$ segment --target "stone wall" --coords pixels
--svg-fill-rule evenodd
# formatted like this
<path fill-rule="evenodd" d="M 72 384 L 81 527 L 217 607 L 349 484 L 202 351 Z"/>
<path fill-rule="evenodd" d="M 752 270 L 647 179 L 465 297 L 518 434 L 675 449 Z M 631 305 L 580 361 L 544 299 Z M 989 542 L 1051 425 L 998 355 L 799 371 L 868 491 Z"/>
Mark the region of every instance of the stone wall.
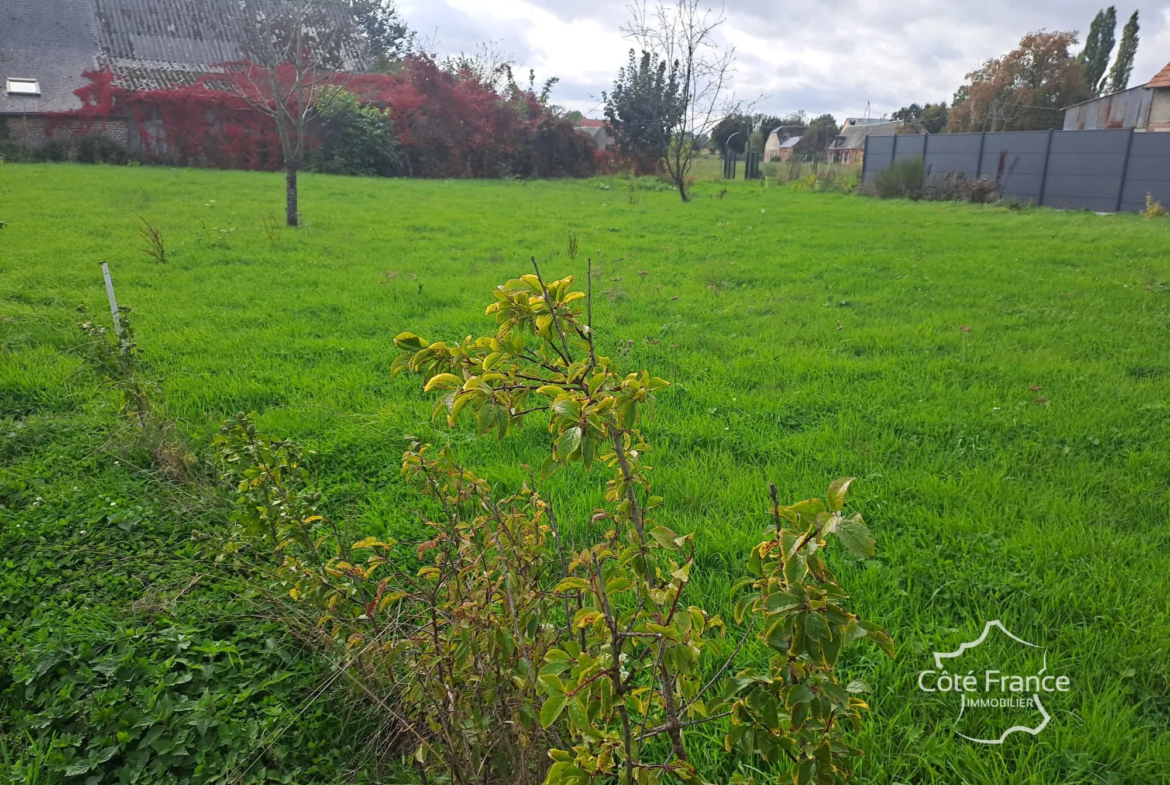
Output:
<path fill-rule="evenodd" d="M 122 118 L 89 119 L 34 116 L 8 116 L 0 119 L 6 125 L 8 137 L 29 149 L 34 149 L 53 139 L 67 139 L 89 134 L 98 134 L 103 135 L 120 144 L 129 147 L 132 143 L 129 120 Z"/>

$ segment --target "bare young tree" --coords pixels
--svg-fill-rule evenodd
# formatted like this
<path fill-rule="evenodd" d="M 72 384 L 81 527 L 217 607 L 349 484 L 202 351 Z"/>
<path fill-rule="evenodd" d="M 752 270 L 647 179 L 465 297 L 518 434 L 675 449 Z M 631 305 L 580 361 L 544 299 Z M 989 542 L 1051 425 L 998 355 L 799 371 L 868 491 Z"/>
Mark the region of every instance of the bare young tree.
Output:
<path fill-rule="evenodd" d="M 699 153 L 699 141 L 708 137 L 711 130 L 722 117 L 749 111 L 750 107 L 736 98 L 730 83 L 735 72 L 736 48 L 718 42 L 717 32 L 727 19 L 723 7 L 716 10 L 705 6 L 702 0 L 658 0 L 652 6 L 645 0 L 636 0 L 628 6 L 631 20 L 621 28 L 626 37 L 636 42 L 644 52 L 652 53 L 673 69 L 677 87 L 678 111 L 671 116 L 669 142 L 663 163 L 684 202 L 690 200 L 687 178 L 695 158 Z"/>
<path fill-rule="evenodd" d="M 292 228 L 299 224 L 298 193 L 298 173 L 303 163 L 310 121 L 318 108 L 339 92 L 339 75 L 356 66 L 360 57 L 360 42 L 352 17 L 334 0 L 241 0 L 241 33 L 246 61 L 236 69 L 234 84 L 236 91 L 255 110 L 272 118 L 280 141 L 286 181 L 286 224 Z"/>

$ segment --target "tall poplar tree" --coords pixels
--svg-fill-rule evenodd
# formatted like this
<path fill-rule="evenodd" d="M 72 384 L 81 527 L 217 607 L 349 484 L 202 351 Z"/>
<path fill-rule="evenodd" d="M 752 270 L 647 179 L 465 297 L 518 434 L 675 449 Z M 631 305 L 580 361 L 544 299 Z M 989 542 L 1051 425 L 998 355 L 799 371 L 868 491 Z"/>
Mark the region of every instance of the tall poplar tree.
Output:
<path fill-rule="evenodd" d="M 1099 11 L 1090 26 L 1084 48 L 1078 58 L 1084 69 L 1085 84 L 1094 95 L 1100 93 L 1105 85 L 1105 76 L 1108 69 L 1111 53 L 1116 41 L 1115 35 L 1116 27 L 1116 10 L 1113 5 L 1106 9 Z"/>
<path fill-rule="evenodd" d="M 1135 10 L 1124 28 L 1116 59 L 1109 75 L 1109 92 L 1117 92 L 1127 89 L 1130 76 L 1132 72 L 1139 41 L 1139 12 Z"/>

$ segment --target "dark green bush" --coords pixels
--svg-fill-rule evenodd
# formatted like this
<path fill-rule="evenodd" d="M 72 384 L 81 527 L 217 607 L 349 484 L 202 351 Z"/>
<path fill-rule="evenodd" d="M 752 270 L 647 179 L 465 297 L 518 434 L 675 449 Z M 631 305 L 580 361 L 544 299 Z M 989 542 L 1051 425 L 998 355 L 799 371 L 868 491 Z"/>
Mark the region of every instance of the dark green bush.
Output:
<path fill-rule="evenodd" d="M 33 162 L 63 162 L 69 160 L 69 149 L 67 145 L 63 140 L 57 139 L 53 139 L 46 142 L 34 149 L 30 157 Z"/>
<path fill-rule="evenodd" d="M 124 165 L 130 158 L 127 147 L 101 134 L 91 134 L 77 138 L 73 143 L 73 157 L 78 163 Z"/>
<path fill-rule="evenodd" d="M 901 198 L 917 200 L 922 198 L 925 178 L 925 166 L 923 160 L 919 158 L 907 158 L 896 162 L 887 169 L 877 174 L 874 179 L 874 190 L 879 197 L 884 199 L 895 198 Z"/>
<path fill-rule="evenodd" d="M 29 156 L 28 151 L 18 141 L 8 138 L 0 137 L 0 160 L 12 163 L 23 162 L 28 160 Z"/>

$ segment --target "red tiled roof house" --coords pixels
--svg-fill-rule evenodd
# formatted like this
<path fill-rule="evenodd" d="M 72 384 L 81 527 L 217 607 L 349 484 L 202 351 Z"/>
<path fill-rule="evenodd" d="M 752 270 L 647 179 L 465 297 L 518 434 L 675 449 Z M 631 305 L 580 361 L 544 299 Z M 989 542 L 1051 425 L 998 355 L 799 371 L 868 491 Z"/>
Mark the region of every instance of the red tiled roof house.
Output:
<path fill-rule="evenodd" d="M 1170 62 L 1144 86 L 1153 92 L 1151 102 L 1150 113 L 1147 131 L 1170 131 Z"/>

